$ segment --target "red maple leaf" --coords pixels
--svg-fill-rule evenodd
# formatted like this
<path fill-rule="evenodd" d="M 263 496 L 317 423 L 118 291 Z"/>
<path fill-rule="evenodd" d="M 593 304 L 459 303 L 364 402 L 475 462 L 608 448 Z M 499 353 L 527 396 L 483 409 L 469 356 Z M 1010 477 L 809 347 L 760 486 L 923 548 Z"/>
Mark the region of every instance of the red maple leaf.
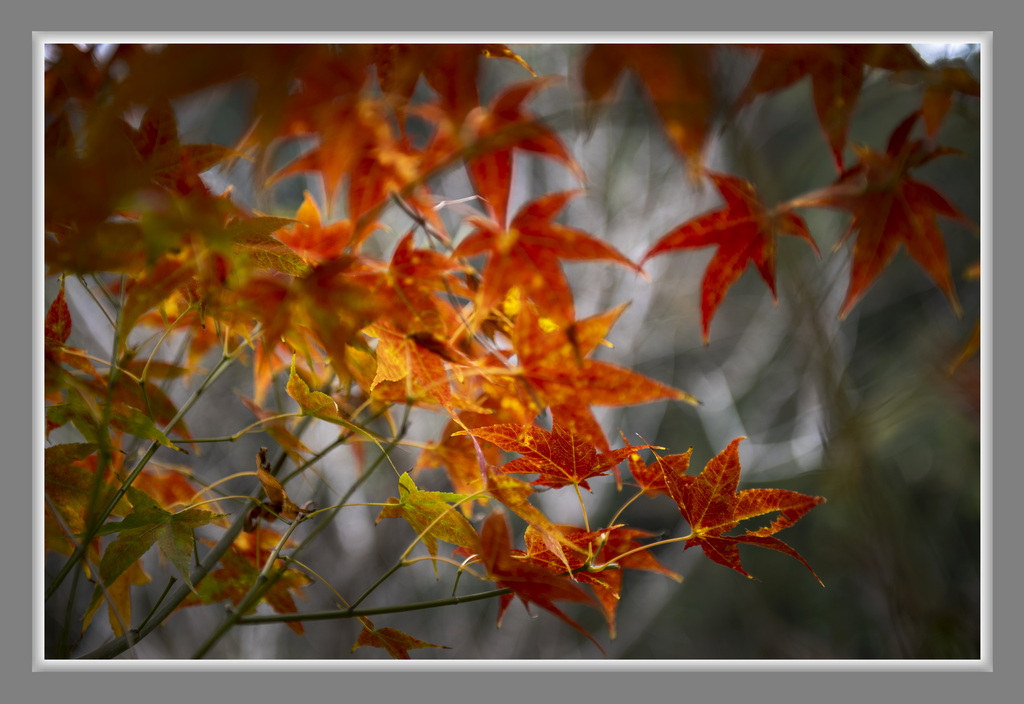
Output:
<path fill-rule="evenodd" d="M 980 83 L 964 65 L 949 64 L 936 67 L 925 75 L 925 92 L 922 103 L 922 115 L 928 137 L 932 137 L 936 135 L 952 105 L 954 92 L 976 97 L 980 95 Z"/>
<path fill-rule="evenodd" d="M 432 648 L 449 649 L 449 646 L 438 645 L 421 640 L 396 629 L 390 628 L 376 628 L 371 620 L 365 617 L 358 617 L 363 628 L 354 645 L 352 651 L 364 646 L 369 646 L 383 648 L 395 659 L 412 659 L 408 650 L 422 648 Z"/>
<path fill-rule="evenodd" d="M 737 491 L 741 469 L 738 450 L 742 437 L 734 440 L 717 456 L 710 460 L 700 475 L 693 477 L 665 470 L 664 477 L 668 492 L 691 527 L 691 534 L 685 543 L 685 550 L 699 545 L 709 558 L 750 578 L 755 579 L 740 565 L 739 544 L 754 545 L 782 552 L 798 560 L 814 574 L 813 570 L 797 551 L 773 535 L 794 524 L 811 509 L 826 500 L 822 497 L 810 496 L 787 490 L 762 488 Z M 776 512 L 779 516 L 768 526 L 739 535 L 724 535 L 743 520 Z"/>
<path fill-rule="evenodd" d="M 540 474 L 533 484 L 556 488 L 575 484 L 590 491 L 587 479 L 606 474 L 639 447 L 627 447 L 600 453 L 591 443 L 580 439 L 564 428 L 554 424 L 552 432 L 533 426 L 502 424 L 473 429 L 471 434 L 475 437 L 492 443 L 507 451 L 524 455 L 504 465 L 500 469 L 503 473 L 526 474 Z M 469 431 L 461 431 L 455 435 L 471 433 Z"/>
<path fill-rule="evenodd" d="M 919 56 L 907 45 L 862 44 L 840 45 L 778 45 L 761 45 L 761 59 L 733 109 L 738 109 L 748 104 L 760 94 L 773 92 L 791 85 L 805 77 L 810 77 L 817 116 L 828 140 L 838 169 L 843 169 L 843 155 L 850 121 L 863 84 L 866 66 L 894 71 L 919 70 L 925 67 Z"/>
<path fill-rule="evenodd" d="M 684 475 L 689 467 L 689 463 L 692 453 L 692 447 L 686 453 L 657 457 L 655 461 L 649 465 L 645 464 L 638 453 L 630 454 L 628 465 L 635 481 L 644 494 L 652 498 L 661 494 L 670 495 L 668 485 L 665 478 L 667 473 L 677 476 Z"/>
<path fill-rule="evenodd" d="M 589 531 L 573 526 L 558 526 L 567 547 L 564 552 L 576 580 L 590 585 L 601 605 L 608 623 L 610 636 L 614 638 L 616 634 L 615 617 L 622 587 L 623 569 L 635 569 L 658 572 L 678 581 L 682 579 L 679 575 L 665 567 L 647 550 L 636 550 L 643 546 L 637 539 L 653 536 L 649 532 L 619 525 L 596 531 Z M 531 559 L 548 567 L 553 573 L 560 574 L 564 572 L 564 561 L 550 550 L 543 534 L 530 525 L 526 530 L 524 537 L 528 555 Z M 585 569 L 588 564 L 601 566 L 626 553 L 632 553 L 614 563 L 622 569 L 606 569 L 592 572 Z"/>
<path fill-rule="evenodd" d="M 852 215 L 851 224 L 837 246 L 841 245 L 856 232 L 849 286 L 839 314 L 843 319 L 890 262 L 901 244 L 942 290 L 954 311 L 960 317 L 962 311 L 953 282 L 943 237 L 935 218 L 939 215 L 970 224 L 969 220 L 932 187 L 910 178 L 909 171 L 938 157 L 955 152 L 949 149 L 928 147 L 923 140 L 908 140 L 909 134 L 921 113 L 914 112 L 893 131 L 884 154 L 865 147 L 855 147 L 859 161 L 841 175 L 833 185 L 790 202 L 790 207 L 826 207 L 848 210 Z"/>
<path fill-rule="evenodd" d="M 536 562 L 524 554 L 513 551 L 508 523 L 503 512 L 498 511 L 489 515 L 480 531 L 480 546 L 478 556 L 485 567 L 489 578 L 493 579 L 500 588 L 511 589 L 512 593 L 500 596 L 498 622 L 499 627 L 503 617 L 514 596 L 519 598 L 528 610 L 531 602 L 548 611 L 584 635 L 604 653 L 604 649 L 586 630 L 557 607 L 554 601 L 568 601 L 595 605 L 594 600 L 567 576 L 553 573 L 545 563 Z"/>
<path fill-rule="evenodd" d="M 775 281 L 776 241 L 778 233 L 791 235 L 808 241 L 817 254 L 818 249 L 801 218 L 785 208 L 767 209 L 762 205 L 752 184 L 740 178 L 722 173 L 708 172 L 726 203 L 725 207 L 689 220 L 663 236 L 644 257 L 645 262 L 654 256 L 681 249 L 689 249 L 717 245 L 718 250 L 708 265 L 703 282 L 701 303 L 703 340 L 708 343 L 710 323 L 728 288 L 739 279 L 749 262 L 754 265 L 768 286 L 776 303 L 777 297 Z"/>

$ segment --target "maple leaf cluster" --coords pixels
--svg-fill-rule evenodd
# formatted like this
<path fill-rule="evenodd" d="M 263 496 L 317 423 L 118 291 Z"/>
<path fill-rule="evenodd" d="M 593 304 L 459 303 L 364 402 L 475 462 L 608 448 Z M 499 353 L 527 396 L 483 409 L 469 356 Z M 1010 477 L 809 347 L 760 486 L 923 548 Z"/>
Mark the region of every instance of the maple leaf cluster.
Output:
<path fill-rule="evenodd" d="M 766 547 L 808 563 L 776 535 L 825 499 L 777 489 L 737 490 L 740 468 L 737 438 L 697 476 L 686 475 L 690 454 L 640 459 L 650 445 L 613 447 L 592 409 L 665 401 L 698 402 L 686 391 L 594 357 L 628 304 L 579 318 L 565 263 L 600 262 L 642 275 L 649 260 L 683 249 L 718 247 L 705 272 L 700 303 L 704 341 L 727 292 L 751 263 L 776 297 L 776 237 L 785 233 L 818 248 L 798 208 L 847 209 L 856 238 L 850 284 L 840 315 L 846 315 L 903 244 L 960 310 L 936 216 L 966 220 L 941 194 L 908 173 L 949 151 L 933 143 L 955 92 L 976 95 L 976 85 L 964 72 L 931 70 L 903 45 L 736 47 L 757 57 L 753 75 L 730 110 L 740 112 L 759 97 L 810 77 L 817 115 L 840 174 L 835 184 L 769 208 L 748 180 L 704 167 L 704 149 L 719 114 L 714 46 L 604 45 L 587 50 L 577 86 L 592 119 L 613 96 L 619 76 L 632 73 L 693 178 L 711 180 L 725 204 L 673 227 L 636 263 L 594 233 L 564 224 L 566 206 L 587 194 L 584 187 L 542 194 L 510 211 L 516 160 L 524 154 L 544 157 L 585 187 L 584 171 L 558 132 L 528 108 L 539 92 L 559 89 L 564 79 L 539 75 L 507 45 L 120 46 L 102 60 L 93 48 L 57 46 L 45 74 L 45 260 L 48 274 L 62 279 L 45 319 L 44 372 L 47 434 L 72 427 L 84 442 L 57 444 L 46 451 L 47 547 L 84 563 L 97 586 L 90 613 L 106 599 L 116 635 L 131 621 L 129 589 L 148 580 L 139 560 L 155 543 L 192 590 L 180 606 L 221 601 L 245 604 L 288 539 L 261 524 L 310 520 L 321 512 L 297 506 L 262 449 L 253 473 L 259 482 L 245 528 L 200 582 L 192 584 L 189 568 L 198 528 L 222 526 L 224 515 L 196 505 L 206 489 L 187 481 L 179 494 L 163 495 L 144 469 L 157 446 L 185 454 L 199 447 L 164 384 L 190 378 L 218 348 L 228 362 L 247 351 L 254 392 L 241 402 L 300 471 L 319 459 L 301 440 L 299 418 L 336 425 L 340 443 L 388 443 L 377 428 L 389 424 L 396 442 L 405 430 L 394 410 L 413 407 L 443 414 L 447 425 L 419 454 L 412 471 L 442 467 L 453 492 L 424 491 L 405 472 L 377 518 L 404 518 L 437 566 L 441 540 L 500 588 L 498 623 L 513 599 L 539 606 L 596 641 L 555 602 L 586 604 L 601 610 L 613 635 L 625 568 L 678 576 L 652 557 L 649 533 L 623 525 L 590 527 L 581 496 L 598 478 L 613 477 L 621 490 L 623 461 L 640 493 L 674 500 L 692 530 L 685 543 L 744 576 L 739 545 Z M 884 154 L 847 141 L 848 125 L 867 70 L 883 70 L 928 86 L 921 108 L 897 127 Z M 253 117 L 234 146 L 185 143 L 172 101 L 239 78 L 252 83 Z M 249 159 L 266 189 L 304 173 L 319 183 L 323 199 L 308 189 L 295 212 L 263 214 L 212 188 L 208 173 Z M 64 286 L 67 277 L 95 282 L 89 292 L 114 306 L 112 362 L 70 346 L 73 317 Z M 463 168 L 480 206 L 453 236 L 432 189 L 441 174 Z M 263 598 L 279 614 L 297 614 L 294 599 L 312 580 L 297 566 L 282 562 Z M 554 524 L 530 499 L 537 491 L 566 489 L 579 495 L 584 525 Z M 436 646 L 362 618 L 356 647 L 373 645 L 405 659 L 410 649 Z M 495 58 L 523 73 L 485 102 L 478 91 L 481 69 Z M 150 442 L 153 449 L 133 470 L 120 466 L 127 437 Z M 412 224 L 397 236 L 381 223 L 384 210 L 405 212 Z M 161 362 L 156 350 L 169 339 L 182 339 L 180 362 Z M 742 520 L 775 514 L 767 527 L 730 535 Z M 519 551 L 503 508 L 527 523 Z M 280 144 L 305 145 L 298 157 L 279 165 Z M 159 341 L 142 355 L 137 339 L 143 331 Z M 923 115 L 926 136 L 912 140 L 911 131 Z M 859 160 L 844 169 L 847 146 Z"/>

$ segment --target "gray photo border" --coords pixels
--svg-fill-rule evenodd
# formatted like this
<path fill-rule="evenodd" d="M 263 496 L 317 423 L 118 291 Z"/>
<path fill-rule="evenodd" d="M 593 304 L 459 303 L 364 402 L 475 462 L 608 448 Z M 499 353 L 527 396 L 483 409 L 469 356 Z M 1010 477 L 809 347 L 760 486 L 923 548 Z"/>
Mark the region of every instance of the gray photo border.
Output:
<path fill-rule="evenodd" d="M 3 72 L 9 100 L 0 104 L 8 128 L 1 139 L 5 161 L 3 195 L 11 256 L 2 258 L 5 328 L 27 332 L 3 337 L 4 359 L 24 360 L 15 350 L 30 344 L 35 368 L 42 321 L 41 268 L 30 204 L 37 182 L 24 178 L 23 165 L 32 160 L 35 131 L 24 115 L 33 89 L 34 32 L 187 31 L 194 39 L 196 25 L 217 30 L 203 41 L 231 35 L 239 16 L 263 26 L 242 35 L 270 40 L 305 27 L 345 26 L 390 36 L 407 29 L 431 30 L 456 40 L 476 41 L 481 30 L 526 31 L 539 42 L 546 35 L 524 25 L 553 27 L 549 42 L 584 23 L 590 41 L 608 40 L 612 32 L 643 33 L 654 26 L 701 33 L 700 41 L 715 42 L 743 31 L 772 32 L 782 39 L 802 31 L 829 42 L 827 28 L 842 27 L 844 34 L 892 28 L 889 41 L 915 36 L 914 27 L 938 25 L 948 32 L 988 33 L 987 55 L 993 63 L 998 45 L 999 71 L 988 70 L 983 113 L 991 116 L 983 151 L 992 156 L 984 170 L 983 231 L 1009 233 L 999 240 L 998 261 L 990 238 L 983 262 L 989 286 L 983 298 L 985 342 L 983 427 L 989 436 L 983 463 L 988 469 L 983 495 L 993 496 L 988 514 L 1002 518 L 982 527 L 990 553 L 982 557 L 1004 589 L 1017 582 L 1022 561 L 1014 544 L 1012 499 L 1022 483 L 1008 446 L 994 447 L 997 428 L 1008 432 L 1020 412 L 1020 382 L 1004 364 L 998 390 L 993 388 L 995 343 L 1006 355 L 1021 331 L 1009 318 L 1021 276 L 1011 278 L 1009 268 L 1023 255 L 1006 213 L 997 220 L 992 206 L 1020 190 L 1006 173 L 1022 148 L 1005 134 L 997 156 L 992 149 L 997 111 L 1009 125 L 1010 110 L 1018 115 L 1019 86 L 1009 86 L 1020 60 L 1019 42 L 994 43 L 1000 28 L 1020 27 L 1021 11 L 980 3 L 858 3 L 856 9 L 826 9 L 814 2 L 773 3 L 751 7 L 725 0 L 699 8 L 648 8 L 644 2 L 584 11 L 583 3 L 516 3 L 514 7 L 484 10 L 466 1 L 397 8 L 389 0 L 372 3 L 372 7 L 344 8 L 323 2 L 320 7 L 263 6 L 258 13 L 244 11 L 240 2 L 214 4 L 183 0 L 166 7 L 143 8 L 130 2 L 66 4 L 44 0 L 6 12 Z M 427 667 L 382 667 L 370 674 L 351 671 L 313 672 L 302 663 L 283 663 L 266 673 L 269 663 L 121 663 L 131 683 L 101 675 L 107 667 L 75 668 L 75 672 L 54 672 L 35 661 L 32 589 L 26 589 L 26 569 L 5 569 L 3 578 L 3 664 L 5 688 L 21 694 L 16 701 L 57 701 L 86 693 L 114 702 L 139 698 L 154 702 L 198 696 L 226 701 L 269 701 L 321 694 L 336 699 L 396 701 L 426 693 L 451 699 L 464 692 L 474 700 L 502 701 L 537 696 L 561 701 L 578 695 L 605 701 L 664 694 L 725 701 L 754 694 L 781 694 L 793 701 L 851 701 L 882 692 L 932 701 L 1003 700 L 999 693 L 1016 674 L 1021 636 L 1019 609 L 1005 608 L 983 639 L 983 656 L 978 671 L 937 675 L 952 665 L 897 667 L 871 662 L 838 668 L 835 663 L 802 663 L 795 669 L 784 663 L 702 663 L 695 673 L 648 663 L 594 663 L 597 667 L 560 663 L 466 663 L 461 674 L 428 671 L 444 669 L 436 660 Z M 39 468 L 33 442 L 39 434 L 41 412 L 24 413 L 24 399 L 32 399 L 34 378 L 7 364 L 2 387 L 10 392 L 4 410 L 4 446 L 16 453 L 5 465 L 12 482 L 4 490 L 5 563 L 34 566 L 32 547 L 24 542 L 24 525 L 34 525 L 24 497 L 34 493 L 29 467 Z M 1002 89 L 998 101 L 992 101 L 997 75 Z M 537 672 L 526 680 L 509 669 Z M 180 670 L 193 673 L 184 683 L 174 675 Z M 26 287 L 33 291 L 31 310 L 26 304 Z M 998 279 L 1001 304 L 995 305 L 994 292 Z"/>

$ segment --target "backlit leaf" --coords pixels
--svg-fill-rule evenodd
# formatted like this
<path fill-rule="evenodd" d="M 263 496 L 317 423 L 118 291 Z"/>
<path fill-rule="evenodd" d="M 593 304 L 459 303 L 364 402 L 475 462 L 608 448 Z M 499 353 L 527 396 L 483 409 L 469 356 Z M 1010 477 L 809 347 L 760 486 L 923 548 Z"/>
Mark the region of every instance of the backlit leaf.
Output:
<path fill-rule="evenodd" d="M 736 103 L 735 109 L 741 108 L 753 101 L 760 94 L 773 92 L 791 85 L 806 77 L 810 79 L 816 113 L 832 151 L 838 169 L 843 170 L 843 153 L 846 143 L 850 120 L 856 106 L 863 84 L 866 67 L 897 71 L 924 69 L 923 61 L 908 45 L 892 44 L 801 45 L 769 44 L 760 46 L 761 56 L 757 67 Z"/>
<path fill-rule="evenodd" d="M 908 135 L 920 115 L 915 112 L 902 122 L 891 135 L 887 149 L 883 154 L 862 146 L 857 148 L 858 162 L 842 174 L 833 185 L 791 201 L 790 207 L 825 207 L 847 210 L 852 216 L 849 227 L 839 244 L 856 234 L 849 284 L 839 315 L 844 318 L 888 265 L 901 245 L 942 290 L 955 314 L 959 317 L 962 311 L 952 277 L 943 235 L 937 223 L 937 216 L 943 216 L 970 226 L 970 221 L 940 193 L 931 187 L 910 177 L 909 170 L 951 152 L 947 149 L 930 147 L 922 140 L 909 140 Z"/>
<path fill-rule="evenodd" d="M 404 518 L 421 539 L 431 556 L 437 556 L 437 540 L 443 540 L 454 545 L 466 548 L 475 552 L 478 541 L 477 533 L 465 517 L 451 505 L 462 502 L 469 497 L 457 493 L 424 491 L 418 488 L 408 473 L 403 473 L 399 478 L 399 498 L 389 498 L 377 518 L 377 523 L 386 518 Z M 434 562 L 435 575 L 438 567 Z"/>
<path fill-rule="evenodd" d="M 383 648 L 395 659 L 411 659 L 408 651 L 412 649 L 425 648 L 434 648 L 449 649 L 449 647 L 430 643 L 413 637 L 401 631 L 391 628 L 377 629 L 367 617 L 359 617 L 359 621 L 364 627 L 351 651 L 354 651 L 363 646 L 369 646 Z"/>
<path fill-rule="evenodd" d="M 566 326 L 576 318 L 572 293 L 559 260 L 586 261 L 607 261 L 639 271 L 639 267 L 611 246 L 583 231 L 553 222 L 556 216 L 579 191 L 564 191 L 544 195 L 523 206 L 506 229 L 495 220 L 473 217 L 466 219 L 477 228 L 459 244 L 453 253 L 456 258 L 487 254 L 489 259 L 482 273 L 483 283 L 476 302 L 478 320 L 501 305 L 510 290 L 517 287 L 523 295 L 532 299 L 545 315 Z"/>
<path fill-rule="evenodd" d="M 584 635 L 604 653 L 604 649 L 585 629 L 559 609 L 554 602 L 565 601 L 596 605 L 592 597 L 588 595 L 566 575 L 556 575 L 541 563 L 537 563 L 527 556 L 516 555 L 512 549 L 511 537 L 506 517 L 501 511 L 491 513 L 485 521 L 480 533 L 479 558 L 486 568 L 488 577 L 494 580 L 500 588 L 511 589 L 513 593 L 500 596 L 498 626 L 514 596 L 518 597 L 527 609 L 532 602 L 548 611 Z"/>
<path fill-rule="evenodd" d="M 500 468 L 504 473 L 537 474 L 541 477 L 532 483 L 553 488 L 574 485 L 590 490 L 587 479 L 606 474 L 624 459 L 633 453 L 638 448 L 630 447 L 600 453 L 592 444 L 582 440 L 556 424 L 551 432 L 538 427 L 505 424 L 460 431 L 457 435 L 469 432 L 476 438 L 490 442 L 509 452 L 514 452 L 524 455 Z"/>
<path fill-rule="evenodd" d="M 691 527 L 691 536 L 685 543 L 685 550 L 699 545 L 710 559 L 754 579 L 741 565 L 738 545 L 747 544 L 768 548 L 791 556 L 799 561 L 821 582 L 808 563 L 791 547 L 773 535 L 794 524 L 815 506 L 825 502 L 824 498 L 781 489 L 759 489 L 737 490 L 741 468 L 737 448 L 743 438 L 737 438 L 717 456 L 709 461 L 700 475 L 694 477 L 669 471 L 667 465 L 662 465 L 668 492 Z M 725 535 L 742 521 L 766 514 L 777 514 L 770 525 L 738 535 Z"/>
<path fill-rule="evenodd" d="M 800 217 L 784 209 L 769 210 L 762 205 L 752 184 L 734 176 L 720 173 L 708 172 L 726 203 L 725 207 L 697 217 L 675 228 L 659 239 L 644 257 L 644 261 L 668 252 L 716 245 L 718 249 L 708 265 L 703 282 L 701 303 L 703 338 L 708 343 L 710 322 L 727 291 L 740 277 L 750 262 L 757 269 L 776 301 L 775 268 L 778 234 L 785 234 L 805 239 L 818 254 L 818 248 Z"/>
<path fill-rule="evenodd" d="M 126 494 L 134 509 L 122 521 L 104 524 L 97 532 L 97 536 L 117 533 L 118 537 L 105 548 L 100 565 L 100 575 L 105 584 L 110 584 L 134 563 L 140 559 L 155 543 L 181 574 L 185 582 L 190 584 L 190 561 L 193 551 L 193 529 L 212 522 L 224 515 L 196 508 L 170 513 L 161 508 L 150 496 L 130 486 Z"/>

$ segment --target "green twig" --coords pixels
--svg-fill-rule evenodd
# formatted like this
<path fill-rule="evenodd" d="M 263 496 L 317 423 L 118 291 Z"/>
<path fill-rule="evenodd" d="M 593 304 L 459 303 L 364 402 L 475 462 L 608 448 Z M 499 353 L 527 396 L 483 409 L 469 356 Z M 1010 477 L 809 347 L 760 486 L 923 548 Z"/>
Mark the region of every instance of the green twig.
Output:
<path fill-rule="evenodd" d="M 263 568 L 246 594 L 228 616 L 206 640 L 194 654 L 192 659 L 200 659 L 216 644 L 223 635 L 234 626 L 242 615 L 257 604 L 264 594 L 273 584 L 276 580 L 269 577 L 281 551 L 287 543 L 294 530 L 303 522 L 304 518 L 300 517 L 294 521 L 282 535 L 268 557 Z"/>
<path fill-rule="evenodd" d="M 513 593 L 513 589 L 503 588 L 464 596 L 457 596 L 441 599 L 400 605 L 358 610 L 350 609 L 333 611 L 281 614 L 261 614 L 242 617 L 237 622 L 242 625 L 253 625 L 275 623 L 345 619 L 385 614 L 400 613 L 437 608 L 493 598 Z"/>

